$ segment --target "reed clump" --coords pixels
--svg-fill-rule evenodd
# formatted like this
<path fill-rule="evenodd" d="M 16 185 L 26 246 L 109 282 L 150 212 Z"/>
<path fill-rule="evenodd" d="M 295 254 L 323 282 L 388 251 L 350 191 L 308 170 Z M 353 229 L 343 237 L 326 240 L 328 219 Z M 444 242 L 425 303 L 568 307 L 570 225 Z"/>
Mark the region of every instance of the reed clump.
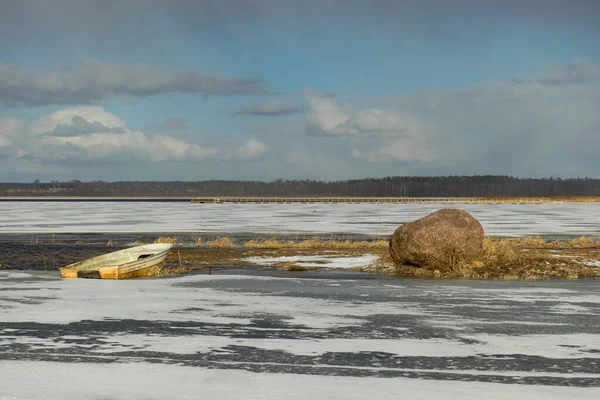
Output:
<path fill-rule="evenodd" d="M 194 247 L 199 247 L 201 246 L 203 241 L 201 236 L 195 236 L 195 235 L 191 237 L 191 240 Z"/>
<path fill-rule="evenodd" d="M 220 237 L 206 243 L 206 247 L 213 248 L 235 248 L 236 246 L 235 242 L 231 238 L 227 237 Z"/>
<path fill-rule="evenodd" d="M 597 241 L 591 238 L 586 236 L 582 236 L 582 237 L 571 240 L 569 243 L 570 246 L 578 248 L 587 248 L 598 247 L 600 243 Z"/>

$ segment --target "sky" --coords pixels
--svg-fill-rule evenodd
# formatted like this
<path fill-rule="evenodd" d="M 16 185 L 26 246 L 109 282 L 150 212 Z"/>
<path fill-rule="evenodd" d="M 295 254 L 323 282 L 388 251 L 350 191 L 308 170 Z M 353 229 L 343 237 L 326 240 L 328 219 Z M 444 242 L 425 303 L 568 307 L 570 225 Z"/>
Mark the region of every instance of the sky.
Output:
<path fill-rule="evenodd" d="M 246 180 L 307 179 L 330 180 L 407 175 L 508 175 L 520 177 L 600 177 L 600 2 L 596 0 L 453 0 L 261 0 L 233 1 L 133 0 L 0 0 L 0 181 L 21 182 L 60 180 Z"/>

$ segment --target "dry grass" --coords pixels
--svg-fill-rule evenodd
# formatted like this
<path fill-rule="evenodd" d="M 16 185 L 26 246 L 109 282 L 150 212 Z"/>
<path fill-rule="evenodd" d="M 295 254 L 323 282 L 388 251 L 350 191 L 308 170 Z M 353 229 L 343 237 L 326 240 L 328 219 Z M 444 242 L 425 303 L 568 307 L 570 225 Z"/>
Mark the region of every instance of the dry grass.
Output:
<path fill-rule="evenodd" d="M 180 245 L 180 241 L 178 237 L 176 236 L 161 236 L 155 240 L 154 243 L 158 243 L 171 244 L 175 247 L 179 245 Z"/>
<path fill-rule="evenodd" d="M 569 242 L 568 242 L 570 246 L 574 247 L 583 248 L 589 248 L 598 247 L 599 245 L 598 241 L 595 240 L 589 237 L 583 236 L 582 237 L 574 239 Z"/>
<path fill-rule="evenodd" d="M 512 244 L 525 248 L 543 248 L 548 244 L 543 238 L 537 237 L 522 237 L 524 238 L 509 239 Z"/>
<path fill-rule="evenodd" d="M 173 276 L 186 274 L 192 271 L 197 270 L 201 270 L 205 269 L 204 267 L 190 266 L 177 266 L 175 267 L 164 267 L 161 269 L 153 270 L 149 272 L 148 277 L 156 277 Z"/>
<path fill-rule="evenodd" d="M 244 243 L 243 247 L 247 249 L 253 248 L 260 249 L 273 249 L 292 248 L 295 246 L 295 242 L 291 241 L 280 241 L 274 237 L 269 239 L 255 240 L 251 240 L 245 243 Z"/>
<path fill-rule="evenodd" d="M 269 239 L 253 240 L 244 243 L 243 247 L 249 249 L 253 248 L 262 249 L 325 249 L 329 250 L 344 249 L 382 249 L 388 247 L 388 241 L 383 240 L 373 241 L 364 241 L 342 240 L 324 239 L 316 238 L 303 240 L 298 242 L 292 241 L 280 241 L 274 237 Z"/>
<path fill-rule="evenodd" d="M 210 241 L 206 243 L 206 247 L 213 248 L 235 248 L 236 246 L 235 242 L 230 238 L 228 237 L 219 237 L 212 241 Z"/>
<path fill-rule="evenodd" d="M 484 198 L 488 201 L 513 202 L 550 202 L 554 201 L 573 202 L 600 202 L 600 196 L 564 196 L 542 197 L 514 197 L 492 196 Z"/>

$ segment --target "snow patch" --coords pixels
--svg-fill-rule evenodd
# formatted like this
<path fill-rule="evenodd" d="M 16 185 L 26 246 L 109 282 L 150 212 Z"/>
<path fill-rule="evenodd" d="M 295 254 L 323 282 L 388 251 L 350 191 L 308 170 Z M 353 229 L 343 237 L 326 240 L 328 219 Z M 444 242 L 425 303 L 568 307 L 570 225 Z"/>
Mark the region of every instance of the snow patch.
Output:
<path fill-rule="evenodd" d="M 303 267 L 316 268 L 347 269 L 362 267 L 366 267 L 373 263 L 378 257 L 370 254 L 366 254 L 361 256 L 345 257 L 332 257 L 319 255 L 301 256 L 260 257 L 248 257 L 241 260 L 254 264 L 263 265 L 275 265 L 281 263 L 292 263 Z"/>

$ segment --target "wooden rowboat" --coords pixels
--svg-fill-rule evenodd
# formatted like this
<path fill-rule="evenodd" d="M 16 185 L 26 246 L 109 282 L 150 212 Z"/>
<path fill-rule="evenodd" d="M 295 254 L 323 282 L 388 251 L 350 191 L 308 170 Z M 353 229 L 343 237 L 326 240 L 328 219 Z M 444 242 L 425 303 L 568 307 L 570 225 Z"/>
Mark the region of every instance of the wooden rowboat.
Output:
<path fill-rule="evenodd" d="M 165 260 L 172 246 L 171 244 L 147 244 L 149 245 L 138 246 L 106 254 L 71 264 L 60 269 L 61 274 L 63 278 L 84 278 L 107 279 L 124 279 L 147 276 L 150 272 L 158 272 L 163 268 Z"/>

